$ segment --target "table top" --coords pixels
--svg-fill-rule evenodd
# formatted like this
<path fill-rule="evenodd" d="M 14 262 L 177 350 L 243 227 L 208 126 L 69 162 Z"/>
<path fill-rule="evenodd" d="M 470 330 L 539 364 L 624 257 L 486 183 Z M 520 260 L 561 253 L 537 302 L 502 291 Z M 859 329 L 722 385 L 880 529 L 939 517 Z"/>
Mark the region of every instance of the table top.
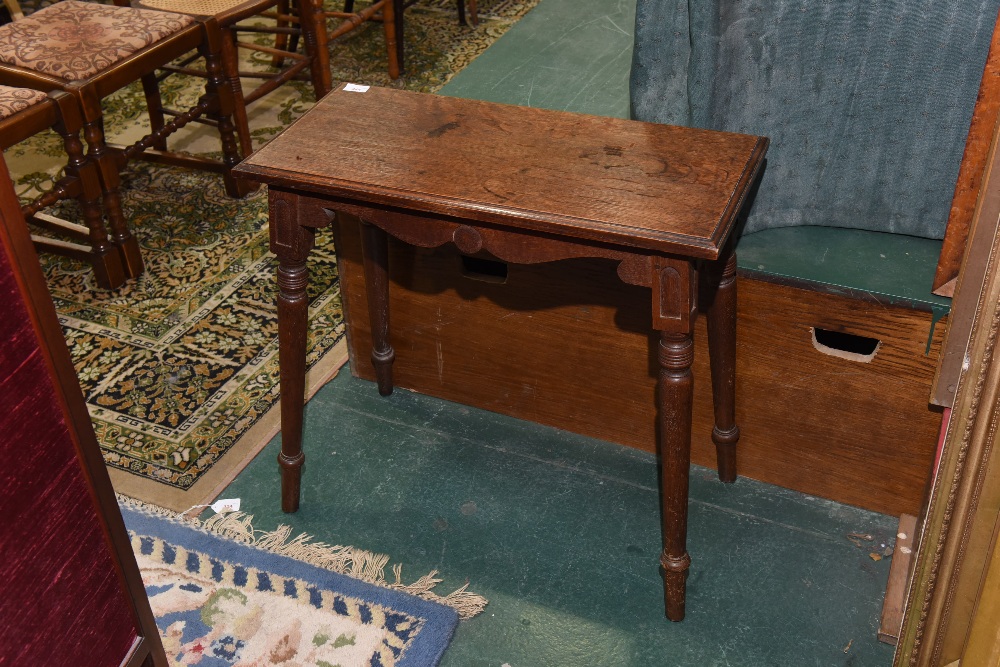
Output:
<path fill-rule="evenodd" d="M 364 205 L 387 206 L 574 238 L 700 258 L 716 258 L 730 232 L 744 198 L 763 162 L 767 138 L 476 101 L 373 87 L 357 93 L 342 85 L 237 167 L 235 172 L 277 188 L 337 198 Z"/>

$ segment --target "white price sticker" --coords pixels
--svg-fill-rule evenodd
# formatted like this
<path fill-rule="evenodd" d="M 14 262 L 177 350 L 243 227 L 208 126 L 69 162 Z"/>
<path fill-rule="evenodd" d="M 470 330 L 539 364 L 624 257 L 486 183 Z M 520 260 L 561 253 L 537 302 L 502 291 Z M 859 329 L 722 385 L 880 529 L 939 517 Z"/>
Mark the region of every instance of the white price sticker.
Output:
<path fill-rule="evenodd" d="M 210 506 L 216 513 L 223 513 L 239 511 L 241 502 L 239 498 L 234 499 L 225 499 L 217 501 Z"/>
<path fill-rule="evenodd" d="M 344 86 L 344 91 L 353 92 L 358 92 L 363 93 L 367 91 L 371 87 L 367 85 L 362 85 L 349 83 Z"/>

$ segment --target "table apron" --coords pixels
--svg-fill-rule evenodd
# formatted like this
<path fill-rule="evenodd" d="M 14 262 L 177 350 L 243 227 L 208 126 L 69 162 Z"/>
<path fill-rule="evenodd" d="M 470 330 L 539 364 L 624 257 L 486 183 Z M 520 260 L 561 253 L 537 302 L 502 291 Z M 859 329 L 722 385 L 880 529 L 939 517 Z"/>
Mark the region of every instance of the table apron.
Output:
<path fill-rule="evenodd" d="M 366 206 L 291 193 L 271 188 L 269 197 L 271 220 L 271 250 L 286 262 L 304 262 L 312 248 L 314 230 L 330 225 L 338 212 L 351 215 L 409 245 L 431 248 L 453 243 L 462 254 L 471 255 L 485 251 L 500 261 L 517 264 L 535 264 L 574 258 L 604 258 L 618 261 L 617 274 L 627 284 L 651 288 L 653 328 L 658 331 L 687 334 L 691 332 L 698 307 L 698 277 L 700 270 L 712 262 L 652 253 L 634 248 L 591 242 L 570 236 L 560 236 L 512 227 L 503 227 L 370 206 Z"/>

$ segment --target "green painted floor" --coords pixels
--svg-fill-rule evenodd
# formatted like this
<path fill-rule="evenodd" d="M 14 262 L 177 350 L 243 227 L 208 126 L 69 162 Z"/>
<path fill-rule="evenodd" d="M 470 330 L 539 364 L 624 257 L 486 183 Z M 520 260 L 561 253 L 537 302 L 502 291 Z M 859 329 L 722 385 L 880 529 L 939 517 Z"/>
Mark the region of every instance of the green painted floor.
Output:
<path fill-rule="evenodd" d="M 744 479 L 723 486 L 712 471 L 696 467 L 692 472 L 689 547 L 694 562 L 688 586 L 688 618 L 680 625 L 664 619 L 658 563 L 660 537 L 655 458 L 649 454 L 403 391 L 381 399 L 373 384 L 352 378 L 346 368 L 307 405 L 305 432 L 306 463 L 301 511 L 291 516 L 280 513 L 277 463 L 280 435 L 224 492 L 223 497 L 240 497 L 261 530 L 285 523 L 320 540 L 381 551 L 404 565 L 404 579 L 412 580 L 434 568 L 444 577 L 441 593 L 466 583 L 491 601 L 484 615 L 461 624 L 442 664 L 450 667 L 707 666 L 890 665 L 893 649 L 875 639 L 890 560 L 874 561 L 868 553 L 893 541 L 895 519 Z M 445 94 L 612 116 L 628 116 L 627 89 L 634 0 L 545 0 L 446 87 Z M 860 548 L 846 538 L 849 533 L 871 533 L 876 539 Z M 757 254 L 755 260 L 773 269 L 774 257 Z"/>
<path fill-rule="evenodd" d="M 439 589 L 443 594 L 465 583 L 491 601 L 483 615 L 462 623 L 442 664 L 454 667 L 552 667 L 650 665 L 707 666 L 889 665 L 893 650 L 875 639 L 890 560 L 872 561 L 869 544 L 861 549 L 846 538 L 849 533 L 874 534 L 874 545 L 890 544 L 896 520 L 745 479 L 723 486 L 711 470 L 696 467 L 691 476 L 689 547 L 693 562 L 688 588 L 688 618 L 680 624 L 664 619 L 658 564 L 660 537 L 655 459 L 649 454 L 401 390 L 382 399 L 373 383 L 352 378 L 346 368 L 307 405 L 304 447 L 307 453 L 301 508 L 294 516 L 281 513 L 276 459 L 280 438 L 273 442 L 223 494 L 242 499 L 244 510 L 255 515 L 257 528 L 269 530 L 284 522 L 325 542 L 351 545 L 385 553 L 404 565 L 404 579 L 411 580 L 435 568 L 446 579 Z"/>
<path fill-rule="evenodd" d="M 629 117 L 628 76 L 631 64 L 635 9 L 635 0 L 544 0 L 481 56 L 454 77 L 441 92 L 447 95 L 549 109 L 623 118 Z"/>

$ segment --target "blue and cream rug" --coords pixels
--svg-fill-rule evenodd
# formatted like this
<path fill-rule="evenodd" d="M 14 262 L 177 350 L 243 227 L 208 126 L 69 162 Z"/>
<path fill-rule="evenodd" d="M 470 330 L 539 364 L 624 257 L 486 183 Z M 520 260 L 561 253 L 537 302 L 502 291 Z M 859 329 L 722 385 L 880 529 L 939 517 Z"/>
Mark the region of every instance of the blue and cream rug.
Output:
<path fill-rule="evenodd" d="M 277 667 L 423 667 L 437 665 L 461 617 L 470 617 L 481 611 L 487 602 L 464 588 L 442 598 L 431 591 L 437 582 L 434 571 L 411 585 L 402 585 L 399 567 L 393 568 L 395 582 L 385 581 L 386 557 L 348 547 L 311 543 L 307 535 L 291 539 L 287 528 L 266 534 L 253 531 L 250 517 L 237 513 L 217 515 L 202 525 L 120 496 L 122 512 L 170 664 L 209 667 L 243 667 L 273 665 Z"/>

